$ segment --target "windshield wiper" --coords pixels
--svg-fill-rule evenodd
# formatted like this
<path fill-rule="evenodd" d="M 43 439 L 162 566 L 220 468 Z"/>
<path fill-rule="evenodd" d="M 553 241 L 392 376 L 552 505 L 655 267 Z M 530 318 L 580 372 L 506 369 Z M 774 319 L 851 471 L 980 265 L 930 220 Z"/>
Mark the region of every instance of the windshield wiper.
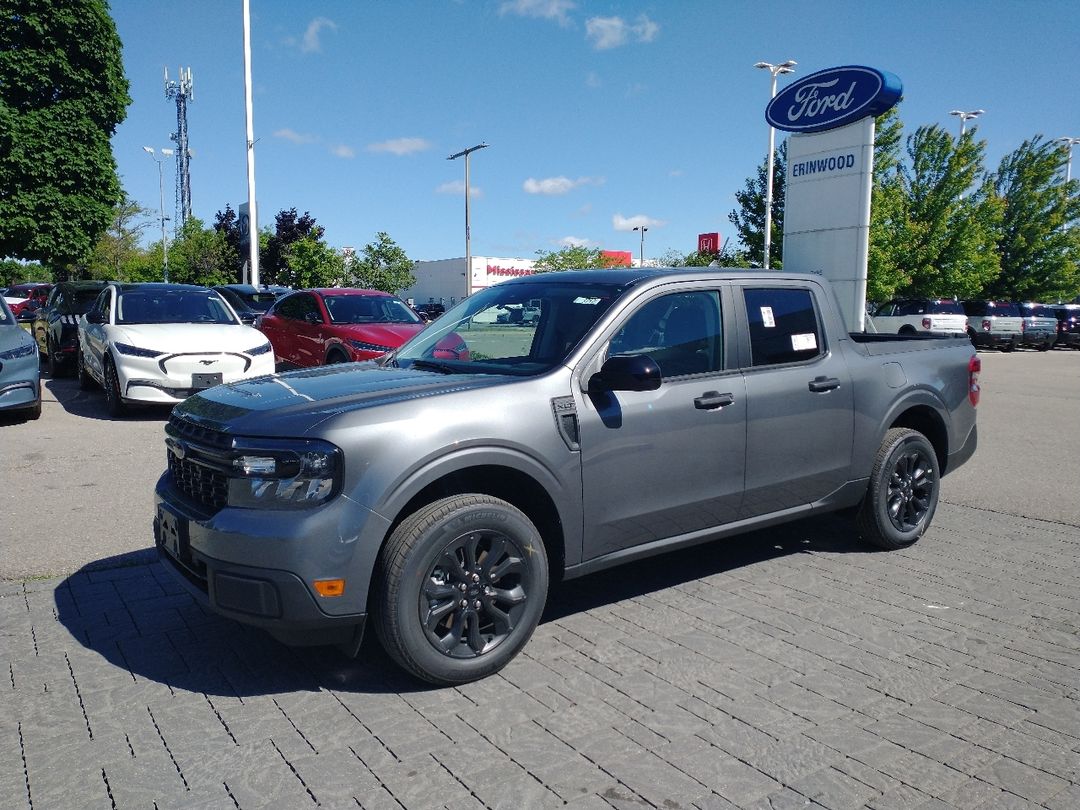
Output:
<path fill-rule="evenodd" d="M 415 368 L 437 371 L 446 374 L 453 374 L 460 373 L 459 369 L 454 368 L 448 364 L 436 361 L 421 359 L 414 359 L 410 365 Z"/>

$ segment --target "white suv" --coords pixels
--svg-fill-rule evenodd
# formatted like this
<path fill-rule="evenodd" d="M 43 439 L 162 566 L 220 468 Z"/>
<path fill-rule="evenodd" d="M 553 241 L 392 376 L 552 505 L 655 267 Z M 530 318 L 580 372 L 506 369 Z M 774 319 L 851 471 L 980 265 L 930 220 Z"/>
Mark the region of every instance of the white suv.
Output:
<path fill-rule="evenodd" d="M 926 299 L 897 299 L 886 303 L 877 308 L 871 317 L 871 321 L 876 331 L 883 334 L 914 334 L 918 333 L 939 334 L 964 334 L 967 327 L 967 320 L 963 307 L 955 299 Z"/>

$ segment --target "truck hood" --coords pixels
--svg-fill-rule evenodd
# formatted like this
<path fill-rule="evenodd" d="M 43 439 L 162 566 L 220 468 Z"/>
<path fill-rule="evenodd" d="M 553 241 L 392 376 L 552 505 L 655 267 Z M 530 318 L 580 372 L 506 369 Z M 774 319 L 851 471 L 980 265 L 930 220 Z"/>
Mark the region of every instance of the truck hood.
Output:
<path fill-rule="evenodd" d="M 211 429 L 238 435 L 301 435 L 331 416 L 399 401 L 485 388 L 505 383 L 509 378 L 503 375 L 469 374 L 443 374 L 438 372 L 384 367 L 369 363 L 340 364 L 261 377 L 213 387 L 190 397 L 174 409 L 176 415 Z"/>

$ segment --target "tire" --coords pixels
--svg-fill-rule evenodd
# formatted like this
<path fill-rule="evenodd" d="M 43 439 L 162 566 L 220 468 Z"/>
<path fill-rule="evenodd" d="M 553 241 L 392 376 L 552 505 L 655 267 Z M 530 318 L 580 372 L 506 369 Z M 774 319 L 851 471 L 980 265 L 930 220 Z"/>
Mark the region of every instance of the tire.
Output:
<path fill-rule="evenodd" d="M 80 346 L 76 353 L 77 375 L 80 389 L 85 391 L 93 388 L 95 383 L 94 379 L 90 375 L 86 368 L 84 356 Z"/>
<path fill-rule="evenodd" d="M 104 387 L 107 409 L 110 416 L 119 417 L 126 415 L 128 408 L 124 403 L 121 394 L 118 376 L 114 364 L 110 358 L 106 356 L 103 366 Z"/>
<path fill-rule="evenodd" d="M 1039 346 L 1039 351 L 1044 352 L 1048 351 L 1053 348 L 1053 341 L 1049 342 L 1046 342 Z"/>
<path fill-rule="evenodd" d="M 542 615 L 548 587 L 548 564 L 543 542 L 535 527 L 523 513 L 505 501 L 485 495 L 470 494 L 448 497 L 422 508 L 400 524 L 380 552 L 375 575 L 373 610 L 377 635 L 386 651 L 399 665 L 421 679 L 439 685 L 457 685 L 482 678 L 501 670 L 529 640 Z"/>
<path fill-rule="evenodd" d="M 875 459 L 866 496 L 856 516 L 856 525 L 863 539 L 881 549 L 894 550 L 909 546 L 916 542 L 930 526 L 938 502 L 940 483 L 940 472 L 934 448 L 922 433 L 906 428 L 892 428 L 886 433 Z"/>
<path fill-rule="evenodd" d="M 51 378 L 55 379 L 67 375 L 68 369 L 67 365 L 59 358 L 59 350 L 51 341 L 47 339 L 47 348 L 48 352 L 47 363 L 48 372 Z"/>
<path fill-rule="evenodd" d="M 902 336 L 909 336 L 917 334 L 917 330 L 909 325 L 905 325 L 899 329 L 898 334 Z"/>
<path fill-rule="evenodd" d="M 339 364 L 349 362 L 349 358 L 339 351 L 333 351 L 327 356 L 324 364 L 327 365 Z"/>

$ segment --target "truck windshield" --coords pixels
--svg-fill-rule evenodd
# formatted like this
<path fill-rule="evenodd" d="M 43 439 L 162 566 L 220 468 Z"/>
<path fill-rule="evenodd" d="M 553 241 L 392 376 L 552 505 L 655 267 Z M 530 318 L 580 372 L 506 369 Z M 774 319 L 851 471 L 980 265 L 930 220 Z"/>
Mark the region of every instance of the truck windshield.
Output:
<path fill-rule="evenodd" d="M 462 301 L 396 352 L 391 361 L 402 367 L 414 366 L 453 373 L 480 373 L 528 376 L 544 373 L 562 363 L 619 295 L 621 290 L 614 285 L 530 282 L 526 283 L 506 283 L 487 288 Z"/>

